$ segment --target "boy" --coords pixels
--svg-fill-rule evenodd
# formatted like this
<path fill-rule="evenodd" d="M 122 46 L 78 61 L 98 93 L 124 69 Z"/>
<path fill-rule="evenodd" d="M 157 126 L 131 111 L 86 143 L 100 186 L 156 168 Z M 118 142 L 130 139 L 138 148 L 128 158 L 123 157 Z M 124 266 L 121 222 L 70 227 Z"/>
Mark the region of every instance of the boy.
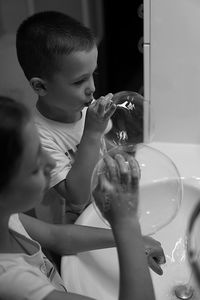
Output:
<path fill-rule="evenodd" d="M 63 207 L 65 207 L 64 222 L 73 223 L 89 202 L 91 176 L 95 165 L 98 161 L 104 133 L 108 125 L 109 119 L 115 110 L 115 106 L 112 102 L 112 93 L 93 102 L 93 94 L 95 90 L 93 75 L 97 66 L 97 57 L 98 53 L 94 36 L 90 30 L 69 16 L 58 12 L 46 11 L 34 15 L 25 20 L 18 29 L 16 43 L 18 59 L 27 79 L 38 96 L 36 107 L 35 119 L 43 146 L 56 161 L 56 166 L 52 172 L 50 188 L 44 199 L 43 204 L 36 208 L 36 215 L 43 220 L 58 223 L 63 223 Z"/>
<path fill-rule="evenodd" d="M 94 37 L 90 31 L 72 18 L 57 12 L 43 12 L 32 16 L 23 22 L 18 30 L 16 41 L 17 53 L 20 64 L 28 80 L 38 96 L 35 119 L 43 146 L 56 161 L 56 166 L 51 172 L 51 188 L 44 199 L 43 204 L 36 207 L 36 214 L 39 219 L 53 223 L 72 223 L 87 205 L 89 200 L 91 176 L 95 165 L 99 158 L 102 139 L 110 117 L 115 110 L 115 106 L 112 102 L 112 93 L 92 102 L 95 89 L 93 75 L 97 65 L 97 49 Z M 162 248 L 152 238 L 144 237 L 145 247 L 156 248 L 155 256 L 163 257 Z M 64 222 L 62 218 L 62 207 L 56 203 L 66 203 Z M 155 265 L 152 258 L 151 265 Z"/>

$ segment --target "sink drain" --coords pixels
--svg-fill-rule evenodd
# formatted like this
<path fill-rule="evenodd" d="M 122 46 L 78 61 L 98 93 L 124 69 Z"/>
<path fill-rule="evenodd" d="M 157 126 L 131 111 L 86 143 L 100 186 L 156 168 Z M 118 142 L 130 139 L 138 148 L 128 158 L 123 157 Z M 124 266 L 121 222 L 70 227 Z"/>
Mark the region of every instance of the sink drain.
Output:
<path fill-rule="evenodd" d="M 194 290 L 193 289 L 191 286 L 183 285 L 178 285 L 180 286 L 176 286 L 174 290 L 175 294 L 178 299 L 191 299 L 191 298 L 193 295 Z"/>

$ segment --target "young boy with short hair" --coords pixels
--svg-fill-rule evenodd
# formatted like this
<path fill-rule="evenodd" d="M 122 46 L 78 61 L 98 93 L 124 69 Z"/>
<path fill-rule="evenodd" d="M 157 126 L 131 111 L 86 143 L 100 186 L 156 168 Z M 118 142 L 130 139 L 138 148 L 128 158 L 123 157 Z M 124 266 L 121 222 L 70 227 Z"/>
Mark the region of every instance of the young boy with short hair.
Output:
<path fill-rule="evenodd" d="M 82 212 L 89 202 L 91 176 L 95 165 L 98 161 L 103 137 L 111 116 L 115 110 L 115 106 L 112 102 L 112 93 L 93 101 L 93 96 L 95 89 L 93 75 L 97 67 L 98 50 L 93 33 L 86 27 L 74 19 L 60 12 L 46 11 L 34 15 L 25 20 L 20 26 L 17 33 L 16 44 L 18 59 L 27 79 L 38 96 L 38 100 L 36 105 L 35 120 L 40 136 L 43 147 L 47 150 L 56 161 L 56 167 L 52 171 L 50 189 L 45 196 L 43 204 L 36 208 L 36 215 L 43 220 L 55 223 L 63 222 L 63 206 L 65 207 L 64 222 L 70 223 L 75 221 L 78 215 Z"/>

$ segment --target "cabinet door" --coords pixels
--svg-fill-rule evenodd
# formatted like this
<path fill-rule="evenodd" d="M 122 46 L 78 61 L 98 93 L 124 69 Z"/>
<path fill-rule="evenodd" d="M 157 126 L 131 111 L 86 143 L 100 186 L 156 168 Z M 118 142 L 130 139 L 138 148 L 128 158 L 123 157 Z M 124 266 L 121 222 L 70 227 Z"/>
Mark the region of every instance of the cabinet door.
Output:
<path fill-rule="evenodd" d="M 151 5 L 150 1 L 152 0 L 143 0 L 144 12 L 144 31 L 143 29 L 144 33 L 144 44 L 150 44 L 150 7 L 151 9 L 150 3 Z"/>
<path fill-rule="evenodd" d="M 195 0 L 151 0 L 150 37 L 150 99 L 154 109 L 155 121 L 155 135 L 154 139 L 158 141 L 196 143 L 200 142 L 200 135 L 199 131 L 200 119 L 200 35 L 199 31 L 200 25 L 200 0 Z"/>

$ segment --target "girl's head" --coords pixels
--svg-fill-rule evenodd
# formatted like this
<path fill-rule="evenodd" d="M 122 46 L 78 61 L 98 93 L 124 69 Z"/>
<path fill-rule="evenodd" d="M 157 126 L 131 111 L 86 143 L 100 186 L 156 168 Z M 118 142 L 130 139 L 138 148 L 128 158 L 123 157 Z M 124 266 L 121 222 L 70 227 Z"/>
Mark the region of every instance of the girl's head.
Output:
<path fill-rule="evenodd" d="M 10 213 L 25 211 L 34 207 L 38 202 L 42 200 L 44 192 L 47 186 L 50 175 L 50 170 L 54 167 L 54 163 L 50 157 L 42 150 L 37 132 L 32 120 L 30 113 L 25 106 L 12 100 L 12 99 L 0 96 L 0 148 L 0 211 Z"/>

